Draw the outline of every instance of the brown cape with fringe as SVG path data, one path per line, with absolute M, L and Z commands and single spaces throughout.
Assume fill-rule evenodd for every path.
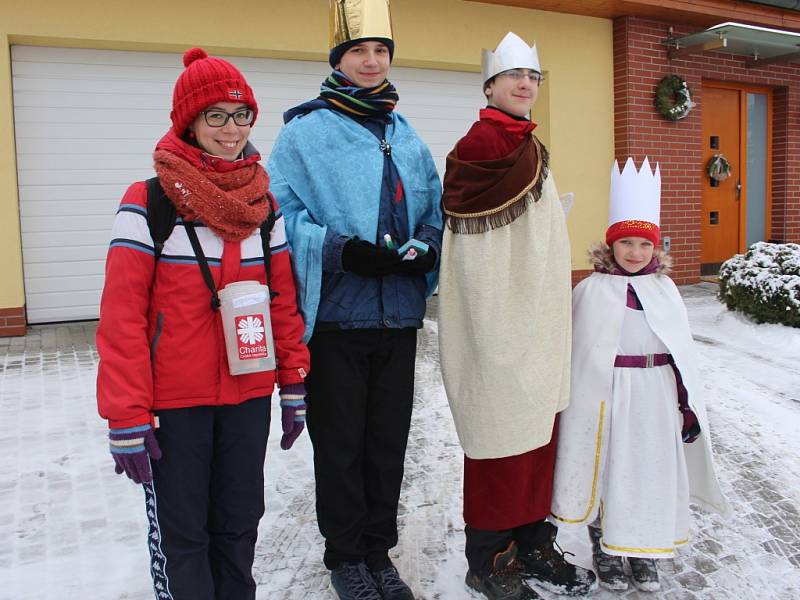
M 529 138 L 510 154 L 499 159 L 480 161 L 463 161 L 457 157 L 457 145 L 447 157 L 444 181 L 443 209 L 447 226 L 455 233 L 468 234 L 481 233 L 510 224 L 527 210 L 529 203 L 538 201 L 541 197 L 543 181 L 548 177 L 548 151 L 532 133 Z

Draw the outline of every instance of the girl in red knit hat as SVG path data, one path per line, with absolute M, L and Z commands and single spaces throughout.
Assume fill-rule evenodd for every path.
M 573 291 L 573 331 L 570 405 L 561 415 L 551 515 L 558 525 L 589 525 L 594 566 L 602 587 L 624 591 L 629 585 L 622 561 L 628 561 L 634 585 L 644 592 L 660 589 L 655 559 L 672 557 L 676 549 L 689 541 L 689 505 L 690 501 L 726 516 L 730 511 L 714 473 L 709 432 L 686 310 L 675 284 L 667 275 L 671 261 L 665 253 L 655 248 L 659 245 L 660 177 L 658 166 L 653 173 L 646 157 L 638 172 L 630 157 L 621 173 L 616 163 L 612 171 L 609 225 L 605 244 L 598 244 L 589 252 L 596 271 Z
M 196 47 L 184 54 L 185 69 L 174 86 L 171 129 L 158 143 L 153 157 L 157 177 L 128 187 L 116 216 L 109 252 L 96 341 L 100 360 L 97 381 L 98 412 L 109 422 L 110 449 L 117 471 L 144 486 L 152 573 L 156 597 L 179 600 L 254 599 L 256 586 L 251 573 L 258 523 L 264 511 L 263 467 L 270 421 L 270 399 L 276 383 L 280 388 L 284 450 L 290 448 L 305 426 L 304 382 L 310 358 L 302 339 L 304 324 L 298 312 L 283 218 L 268 189 L 269 177 L 259 162 L 261 156 L 247 140 L 259 110 L 251 88 L 235 66 Z

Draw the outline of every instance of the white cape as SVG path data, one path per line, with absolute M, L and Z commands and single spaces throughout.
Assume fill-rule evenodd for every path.
M 561 414 L 559 425 L 560 429 L 551 514 L 557 524 L 586 525 L 597 517 L 607 455 L 610 424 L 606 417 L 612 394 L 613 369 L 626 305 L 627 285 L 632 285 L 642 305 L 649 326 L 671 353 L 680 372 L 687 391 L 690 406 L 697 416 L 702 430 L 700 437 L 693 444 L 683 444 L 688 471 L 691 501 L 727 517 L 731 510 L 721 491 L 715 474 L 710 444 L 708 419 L 700 391 L 701 387 L 686 310 L 676 286 L 669 277 L 656 274 L 633 277 L 595 273 L 577 285 L 573 293 L 573 344 L 570 406 Z

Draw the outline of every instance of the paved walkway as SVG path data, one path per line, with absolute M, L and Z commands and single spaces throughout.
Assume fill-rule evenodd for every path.
M 93 323 L 31 328 L 27 337 L 0 340 L 0 600 L 135 600 L 152 598 L 148 577 L 142 492 L 122 477 L 115 476 L 107 452 L 104 424 L 96 415 L 94 388 L 97 360 Z M 725 524 L 716 517 L 694 513 L 696 533 L 693 543 L 675 559 L 660 563 L 664 589 L 658 594 L 596 592 L 592 598 L 693 600 L 754 599 L 795 600 L 800 597 L 800 443 L 789 443 L 782 451 L 768 439 L 770 428 L 743 407 L 742 400 L 777 404 L 787 418 L 800 424 L 800 365 L 757 353 L 746 354 L 702 335 L 701 370 L 715 384 L 709 406 L 722 484 L 737 514 Z M 439 372 L 435 319 L 429 319 L 420 335 L 415 405 L 400 512 L 401 540 L 394 554 L 398 566 L 421 600 L 471 598 L 464 585 L 463 522 L 460 515 L 462 454 L 454 432 Z M 267 462 L 267 512 L 260 528 L 255 565 L 259 599 L 334 599 L 321 560 L 321 539 L 316 528 L 310 442 L 305 434 L 290 452 L 279 451 L 274 421 Z M 583 533 L 559 536 L 580 564 L 589 565 L 588 544 Z M 693 302 L 703 307 L 714 287 L 702 284 L 683 289 L 692 313 Z M 765 377 L 754 382 L 748 374 L 761 369 Z

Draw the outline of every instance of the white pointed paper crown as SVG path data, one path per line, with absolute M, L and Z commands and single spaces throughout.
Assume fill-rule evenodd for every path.
M 541 73 L 541 70 L 536 45 L 530 46 L 520 37 L 512 32 L 508 32 L 494 51 L 482 49 L 482 77 L 484 83 L 501 72 L 516 68 L 527 68 Z
M 629 156 L 621 173 L 616 160 L 611 171 L 608 228 L 606 236 L 608 242 L 630 235 L 649 238 L 656 244 L 660 234 L 660 200 L 661 188 L 660 167 L 657 163 L 654 173 L 651 169 L 649 160 L 646 156 L 640 168 L 637 172 L 633 159 Z

